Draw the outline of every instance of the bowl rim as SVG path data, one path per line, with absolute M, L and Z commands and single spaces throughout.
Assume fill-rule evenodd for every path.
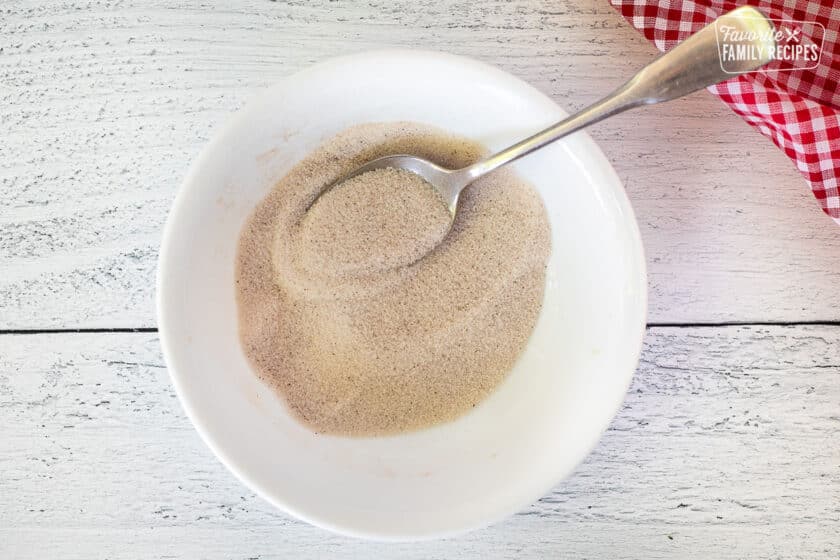
M 469 57 L 436 51 L 419 49 L 390 48 L 369 50 L 325 59 L 281 78 L 270 85 L 253 92 L 238 110 L 228 115 L 192 162 L 179 186 L 170 208 L 163 230 L 156 273 L 156 312 L 159 342 L 170 379 L 182 408 L 204 443 L 224 466 L 249 489 L 278 509 L 309 524 L 346 536 L 384 542 L 422 541 L 455 536 L 490 525 L 508 517 L 527 505 L 531 500 L 477 521 L 471 525 L 432 533 L 410 534 L 379 532 L 346 524 L 337 524 L 287 503 L 252 478 L 221 446 L 201 419 L 201 414 L 194 407 L 183 378 L 175 365 L 178 361 L 169 334 L 166 279 L 167 264 L 171 259 L 170 250 L 179 215 L 184 211 L 186 192 L 195 181 L 200 169 L 205 166 L 218 146 L 225 144 L 230 133 L 244 121 L 249 110 L 259 105 L 274 88 L 288 81 L 303 78 L 309 73 L 335 66 L 342 66 L 366 59 L 409 59 L 459 64 L 496 75 L 528 87 L 565 113 L 555 101 L 523 80 L 495 66 Z M 647 321 L 648 305 L 646 260 L 637 219 L 620 178 L 604 153 L 586 131 L 577 131 L 574 136 L 582 139 L 606 165 L 604 170 L 617 186 L 616 199 L 625 218 L 623 226 L 627 228 L 635 255 L 634 263 L 638 276 L 634 279 L 642 289 L 639 293 L 641 312 L 636 330 L 632 369 L 629 360 L 620 398 L 603 406 L 611 412 L 604 428 L 595 435 L 586 452 L 580 456 L 568 472 L 559 472 L 543 491 L 543 495 L 570 474 L 592 451 L 619 410 L 639 363 Z

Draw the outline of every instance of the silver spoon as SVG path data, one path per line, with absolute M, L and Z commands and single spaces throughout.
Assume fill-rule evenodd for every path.
M 759 11 L 747 5 L 725 14 L 643 68 L 625 84 L 603 99 L 554 125 L 485 159 L 467 167 L 453 170 L 444 168 L 424 159 L 409 155 L 391 155 L 372 160 L 324 189 L 315 200 L 341 182 L 369 171 L 385 168 L 396 168 L 418 174 L 439 193 L 454 220 L 460 193 L 467 186 L 484 175 L 535 151 L 569 134 L 629 109 L 675 99 L 741 74 L 756 70 L 771 61 L 775 43 L 775 26 Z M 728 61 L 724 70 L 722 45 L 727 37 L 737 38 L 739 46 L 744 45 L 753 55 L 742 61 Z

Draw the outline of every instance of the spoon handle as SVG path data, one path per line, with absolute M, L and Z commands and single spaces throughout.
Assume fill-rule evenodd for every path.
M 628 81 L 608 96 L 558 123 L 463 170 L 467 177 L 467 183 L 501 166 L 514 161 L 567 135 L 614 115 L 639 106 L 672 100 L 744 73 L 758 69 L 772 60 L 775 46 L 775 27 L 761 12 L 751 6 L 744 6 L 724 14 L 643 68 Z M 731 45 L 745 46 L 751 54 L 747 60 L 722 62 L 722 47 L 728 37 L 738 37 L 738 42 L 729 41 Z

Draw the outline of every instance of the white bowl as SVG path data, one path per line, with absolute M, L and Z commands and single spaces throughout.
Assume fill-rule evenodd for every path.
M 418 432 L 390 437 L 360 439 L 315 435 L 290 416 L 281 400 L 251 372 L 239 345 L 234 287 L 234 259 L 240 229 L 257 202 L 295 162 L 338 131 L 362 122 L 408 120 L 430 124 L 499 149 L 562 118 L 566 114 L 551 100 L 527 84 L 493 67 L 465 58 L 431 52 L 378 51 L 334 59 L 294 75 L 256 97 L 219 132 L 191 168 L 170 213 L 164 235 L 158 274 L 158 320 L 163 350 L 175 388 L 196 429 L 222 462 L 252 489 L 283 510 L 310 523 L 344 534 L 384 540 L 431 538 L 471 529 L 504 518 L 538 499 L 575 468 L 596 443 L 620 405 L 638 361 L 645 324 L 646 290 L 644 258 L 637 225 L 620 180 L 600 150 L 588 136 L 580 132 L 518 162 L 515 168 L 540 191 L 550 217 L 553 244 L 543 308 L 528 345 L 511 374 L 487 400 L 459 420 Z

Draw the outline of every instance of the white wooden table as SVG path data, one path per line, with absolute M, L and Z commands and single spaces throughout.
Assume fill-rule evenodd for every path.
M 245 488 L 214 459 L 184 416 L 170 385 L 157 340 L 153 302 L 156 255 L 167 210 L 188 165 L 218 126 L 256 90 L 316 61 L 343 53 L 387 46 L 436 49 L 478 57 L 527 80 L 572 111 L 606 91 L 655 53 L 603 0 L 327 1 L 197 3 L 186 0 L 8 0 L 0 6 L 0 442 L 0 558 L 559 558 L 839 558 L 840 545 L 840 229 L 821 213 L 796 170 L 780 152 L 707 93 L 617 118 L 592 130 L 624 181 L 641 223 L 650 274 L 650 322 L 642 362 L 622 410 L 592 455 L 550 495 L 503 523 L 458 538 L 418 544 L 366 543 L 328 534 L 277 512 Z

